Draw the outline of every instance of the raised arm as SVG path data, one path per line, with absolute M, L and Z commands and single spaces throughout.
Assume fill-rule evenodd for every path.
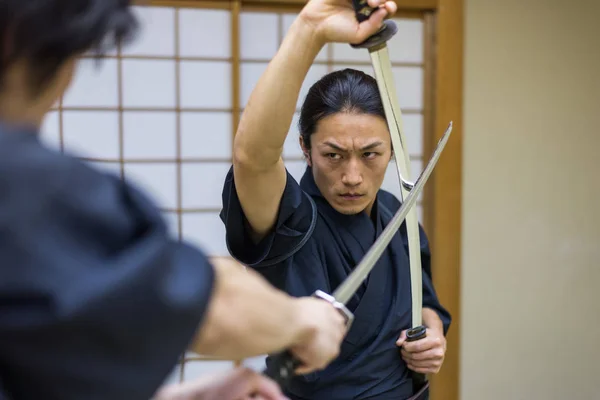
M 372 8 L 385 4 L 385 8 L 376 12 L 368 21 L 358 24 L 351 2 L 347 0 L 311 0 L 304 8 L 289 30 L 278 52 L 272 60 L 253 91 L 244 112 L 234 141 L 233 166 L 236 191 L 252 232 L 254 240 L 258 241 L 266 235 L 275 223 L 280 202 L 286 183 L 286 171 L 281 157 L 284 144 L 295 110 L 300 89 L 308 71 L 318 53 L 327 42 L 359 43 L 363 41 L 378 30 L 388 12 L 395 12 L 395 5 L 392 1 L 368 0 Z

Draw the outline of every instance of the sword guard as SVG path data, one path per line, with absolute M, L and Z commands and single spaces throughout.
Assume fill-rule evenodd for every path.
M 407 339 L 405 341 L 412 342 L 422 339 L 426 336 L 426 327 L 422 325 L 419 326 L 415 327 L 414 327 L 408 330 L 406 334 Z
M 395 22 L 390 20 L 386 20 L 383 25 L 381 29 L 376 33 L 367 39 L 363 42 L 358 44 L 351 44 L 351 47 L 358 49 L 362 48 L 373 49 L 377 49 L 379 46 L 384 45 L 398 32 L 398 28 Z
M 262 373 L 276 382 L 280 387 L 284 387 L 294 375 L 296 369 L 302 365 L 302 362 L 296 358 L 294 356 L 289 350 L 287 350 L 271 356 L 270 362 L 266 369 Z M 332 296 L 320 290 L 316 290 L 312 296 L 326 301 L 330 303 L 338 310 L 345 320 L 347 329 L 349 329 L 354 319 L 353 313 L 349 311 L 345 305 L 339 302 Z
M 334 297 L 320 290 L 318 290 L 313 293 L 313 295 L 311 296 L 325 300 L 332 304 L 345 319 L 347 329 L 351 329 L 350 328 L 354 320 L 354 316 L 352 312 L 342 303 L 338 302 Z
M 356 48 L 368 48 L 366 49 L 376 48 L 387 43 L 387 41 L 393 37 L 397 33 L 398 29 L 397 25 L 392 20 L 386 20 L 379 31 L 361 43 L 357 44 L 351 44 L 351 47 Z M 359 23 L 369 19 L 375 9 L 369 6 L 367 0 L 352 0 L 354 10 L 355 10 L 356 17 Z

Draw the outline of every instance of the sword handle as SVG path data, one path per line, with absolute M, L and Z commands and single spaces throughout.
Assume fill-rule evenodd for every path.
M 289 350 L 287 350 L 280 353 L 275 354 L 270 357 L 270 362 L 266 369 L 263 372 L 264 375 L 272 379 L 281 387 L 287 386 L 287 384 L 295 374 L 295 370 L 302 365 L 302 362 L 295 357 Z M 318 290 L 311 296 L 330 302 L 342 315 L 346 322 L 347 329 L 349 329 L 355 316 L 341 303 L 335 300 L 335 298 L 319 290 Z
M 406 342 L 413 342 L 422 339 L 426 337 L 426 327 L 422 325 L 409 329 L 406 334 L 407 337 Z M 415 393 L 426 383 L 427 379 L 426 375 L 412 371 L 411 372 L 411 376 Z
M 386 20 L 379 31 L 361 43 L 357 44 L 350 44 L 354 48 L 365 48 L 369 49 L 377 46 L 386 44 L 388 40 L 392 38 L 398 31 L 397 25 L 392 20 Z M 356 17 L 359 23 L 369 19 L 375 9 L 369 6 L 367 0 L 352 0 L 352 2 Z

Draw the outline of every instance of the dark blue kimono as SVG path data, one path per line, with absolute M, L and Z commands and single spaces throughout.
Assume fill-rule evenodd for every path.
M 255 246 L 246 231 L 247 223 L 237 196 L 231 168 L 225 182 L 221 217 L 225 224 L 227 245 L 233 257 L 256 270 L 277 287 L 295 296 L 308 296 L 318 289 L 331 293 L 347 277 L 354 266 L 358 264 L 400 206 L 399 201 L 390 193 L 380 189 L 372 214 L 344 215 L 334 210 L 322 195 L 314 182 L 311 169 L 307 169 L 299 185 L 288 172 L 287 181 L 275 227 L 271 233 Z M 395 343 L 403 330 L 411 327 L 411 310 L 410 272 L 406 228 L 404 224 L 367 279 L 347 306 L 355 315 L 355 320 L 342 345 L 340 357 L 324 370 L 293 379 L 287 395 L 296 400 L 341 400 L 360 399 L 399 400 L 409 398 L 413 393 L 409 371 Z M 439 303 L 431 281 L 429 251 L 426 235 L 420 230 L 423 267 L 423 305 L 437 311 L 447 332 L 451 319 L 448 313 Z
M 39 400 L 148 400 L 164 381 L 190 343 L 204 315 L 213 286 L 213 270 L 202 253 L 170 237 L 158 209 L 138 191 L 115 177 L 98 173 L 75 159 L 47 149 L 41 145 L 35 131 L 0 126 L 0 399 Z

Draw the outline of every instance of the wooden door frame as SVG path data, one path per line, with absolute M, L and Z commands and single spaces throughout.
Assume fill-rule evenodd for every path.
M 453 321 L 447 337 L 447 354 L 442 371 L 431 378 L 432 391 L 431 400 L 458 400 L 460 396 L 460 374 L 461 270 L 462 164 L 463 106 L 463 66 L 464 0 L 395 0 L 399 8 L 398 16 L 425 15 L 426 37 L 432 38 L 426 51 L 434 60 L 429 81 L 432 87 L 426 88 L 426 96 L 430 96 L 427 107 L 433 105 L 433 109 L 427 110 L 432 120 L 425 129 L 429 134 L 425 144 L 425 159 L 427 159 L 439 137 L 443 134 L 449 122 L 453 121 L 453 133 L 427 186 L 425 222 L 431 246 L 433 279 L 440 301 L 452 313 Z M 307 0 L 138 0 L 134 3 L 181 7 L 196 7 L 230 9 L 237 15 L 241 10 L 270 10 L 274 8 L 299 11 Z M 237 38 L 232 38 L 234 48 L 237 44 Z

